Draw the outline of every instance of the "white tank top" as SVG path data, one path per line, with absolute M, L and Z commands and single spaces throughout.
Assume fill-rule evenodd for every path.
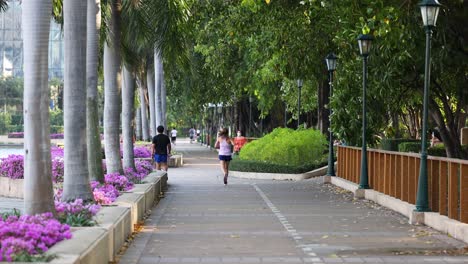
M 231 145 L 227 143 L 226 139 L 224 138 L 223 137 L 220 141 L 219 155 L 230 156 L 232 155 L 231 150 Z

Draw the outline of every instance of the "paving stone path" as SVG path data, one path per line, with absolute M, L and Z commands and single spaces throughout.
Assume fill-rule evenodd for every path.
M 403 216 L 365 200 L 353 200 L 351 194 L 333 186 L 322 184 L 319 178 L 296 182 L 286 181 L 266 181 L 229 178 L 229 186 L 222 185 L 222 174 L 219 168 L 216 153 L 196 144 L 190 144 L 186 141 L 178 140 L 176 150 L 184 154 L 185 167 L 169 169 L 169 188 L 164 199 L 155 208 L 141 230 L 120 259 L 120 264 L 185 263 L 404 263 L 468 263 L 468 256 L 460 253 L 467 245 L 426 227 L 411 226 Z

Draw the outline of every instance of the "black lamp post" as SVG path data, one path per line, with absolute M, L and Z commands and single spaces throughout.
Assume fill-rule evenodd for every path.
M 419 175 L 417 196 L 416 203 L 416 211 L 421 212 L 429 211 L 428 196 L 427 158 L 427 133 L 428 111 L 428 101 L 430 81 L 430 57 L 431 39 L 433 31 L 436 25 L 437 18 L 441 4 L 436 0 L 423 0 L 419 4 L 426 33 L 426 42 L 425 65 L 424 91 L 423 108 L 423 123 L 421 141 L 421 148 L 420 171 Z
M 337 58 L 335 54 L 333 53 L 329 53 L 331 54 L 328 54 L 326 58 L 325 58 L 329 75 L 329 89 L 330 87 L 329 96 L 329 101 L 328 105 L 329 111 L 329 150 L 328 163 L 327 176 L 335 176 L 334 166 L 333 139 L 333 134 L 331 128 L 331 120 L 332 110 L 330 106 L 330 101 L 333 94 L 333 75 L 337 65 Z
M 373 40 L 373 36 L 368 34 L 362 34 L 358 36 L 358 41 L 360 52 L 360 54 L 363 58 L 363 96 L 362 100 L 363 104 L 362 109 L 363 107 L 362 128 L 362 147 L 361 170 L 359 189 L 369 189 L 368 178 L 367 158 L 366 133 L 366 128 L 367 124 L 366 115 L 366 97 L 367 75 L 367 59 L 369 55 L 371 49 L 371 45 Z
M 300 126 L 300 118 L 301 102 L 301 89 L 303 85 L 303 80 L 301 79 L 297 79 L 298 91 L 298 111 L 297 124 L 297 128 L 301 127 Z
M 252 105 L 254 100 L 252 96 L 249 96 L 249 135 L 247 136 L 252 137 Z

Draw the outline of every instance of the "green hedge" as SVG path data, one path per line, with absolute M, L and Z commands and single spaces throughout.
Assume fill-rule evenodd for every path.
M 398 145 L 398 151 L 401 152 L 410 152 L 419 153 L 421 149 L 421 143 L 419 142 L 405 142 Z
M 64 128 L 63 126 L 51 125 L 50 128 L 50 132 L 51 134 L 60 133 L 64 133 Z
M 382 150 L 393 151 L 399 151 L 399 145 L 402 143 L 411 142 L 415 143 L 420 142 L 420 140 L 414 139 L 394 138 L 383 138 L 381 141 L 380 146 Z
M 303 129 L 295 130 L 287 128 L 276 128 L 274 131 L 261 138 L 253 141 L 245 145 L 240 151 L 239 158 L 243 160 L 262 162 L 270 164 L 275 164 L 296 167 L 304 166 L 304 164 L 312 164 L 322 159 L 323 155 L 327 148 L 327 142 L 324 135 L 319 131 L 311 129 Z
M 446 157 L 446 153 L 444 145 L 437 145 L 433 147 L 429 147 L 427 151 L 428 151 L 428 155 L 433 156 Z M 466 146 L 462 146 L 465 148 L 466 150 Z
M 233 159 L 230 164 L 230 170 L 236 171 L 247 172 L 252 172 L 275 173 L 296 174 L 308 172 L 327 165 L 326 157 L 321 160 L 321 161 L 313 163 L 305 164 L 297 166 L 289 165 L 283 165 L 277 164 L 261 161 L 243 160 L 239 159 Z

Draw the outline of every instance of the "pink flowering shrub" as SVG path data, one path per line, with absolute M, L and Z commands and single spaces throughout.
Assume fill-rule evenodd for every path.
M 105 176 L 105 180 L 104 180 L 106 184 L 114 186 L 117 190 L 122 191 L 128 191 L 132 189 L 134 184 L 133 183 L 129 181 L 127 177 L 118 173 L 114 173 L 110 174 L 106 174 Z
M 116 200 L 120 193 L 119 192 L 113 185 L 105 184 L 101 184 L 97 181 L 93 181 L 89 184 L 91 184 L 91 189 L 93 190 L 93 194 L 95 202 L 101 205 L 106 205 L 110 204 Z
M 51 149 L 51 158 L 54 159 L 54 158 L 59 157 L 63 158 L 64 156 L 64 149 L 59 147 L 52 146 Z
M 93 226 L 97 223 L 93 220 L 93 216 L 95 216 L 102 206 L 94 204 L 84 204 L 82 199 L 77 199 L 72 202 L 62 202 L 55 199 L 55 208 L 57 213 L 57 217 L 60 222 L 67 224 L 71 226 Z
M 135 167 L 136 171 L 131 168 L 126 168 L 125 171 L 125 175 L 131 182 L 136 183 L 140 183 L 142 179 L 148 175 L 153 169 L 153 168 L 150 162 L 145 160 L 135 160 Z
M 55 157 L 52 161 L 52 179 L 54 183 L 62 183 L 64 180 L 64 162 L 63 158 L 59 157 Z
M 136 146 L 138 147 L 134 147 L 134 158 L 151 158 L 151 152 L 147 147 L 143 146 Z
M 24 132 L 11 132 L 10 134 L 9 132 L 7 137 L 10 138 L 24 138 Z
M 13 215 L 4 219 L 0 218 L 0 261 L 31 260 L 34 255 L 42 254 L 55 244 L 65 239 L 70 239 L 72 235 L 69 226 L 61 223 L 58 220 L 54 219 L 52 213 L 46 213 L 33 216 L 24 215 L 19 217 Z
M 14 179 L 20 179 L 24 178 L 24 159 L 23 155 L 9 155 L 8 157 L 0 159 L 0 176 L 7 177 Z
M 64 139 L 64 134 L 62 133 L 56 133 L 54 134 L 50 134 L 50 138 L 53 139 Z

